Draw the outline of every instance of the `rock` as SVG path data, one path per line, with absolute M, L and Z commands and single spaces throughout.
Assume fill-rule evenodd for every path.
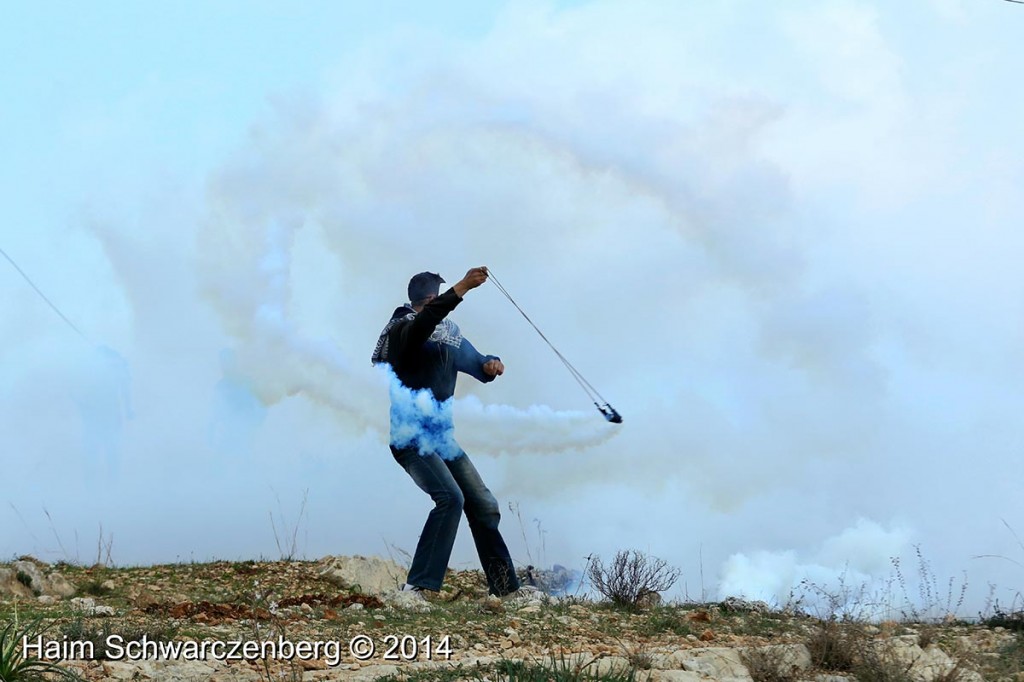
M 908 670 L 911 678 L 920 682 L 930 682 L 934 679 L 942 677 L 956 666 L 955 662 L 937 646 L 922 650 L 916 643 L 916 636 L 902 636 L 874 643 L 874 652 L 883 661 L 890 660 L 900 668 Z M 980 676 L 972 671 L 963 671 L 958 679 L 962 682 L 974 682 L 974 680 L 982 680 Z
M 720 609 L 724 611 L 741 612 L 749 612 L 762 614 L 770 612 L 770 608 L 768 604 L 763 601 L 750 601 L 735 597 L 728 597 L 719 604 Z
M 48 567 L 45 563 L 32 560 L 23 559 L 12 562 L 9 568 L 0 568 L 0 595 L 8 595 L 29 598 L 40 595 L 59 597 L 68 597 L 73 595 L 76 590 L 75 586 L 64 578 L 59 572 L 53 571 L 45 572 Z
M 704 648 L 684 651 L 680 666 L 685 670 L 699 673 L 720 682 L 736 681 L 741 682 L 751 682 L 752 679 L 749 672 L 741 660 L 740 653 L 737 649 L 725 648 Z
M 73 610 L 91 613 L 95 606 L 95 599 L 88 597 L 77 597 L 70 600 L 70 605 Z
M 578 670 L 590 665 L 594 660 L 595 658 L 593 654 L 585 652 L 567 654 L 564 658 L 565 664 L 571 670 Z
M 150 678 L 162 682 L 192 682 L 196 680 L 207 680 L 215 671 L 214 662 L 167 660 L 150 661 L 146 660 L 137 662 L 142 670 L 146 670 Z
M 650 675 L 649 682 L 704 682 L 704 678 L 698 673 L 690 671 L 680 670 L 653 670 Z
M 773 661 L 778 665 L 778 669 L 774 671 L 779 679 L 793 677 L 793 673 L 809 670 L 812 666 L 811 654 L 806 645 L 802 644 L 781 644 L 747 649 L 741 651 L 750 653 L 759 652 L 765 655 L 766 660 Z
M 346 589 L 357 590 L 365 594 L 380 596 L 398 589 L 403 585 L 407 571 L 394 562 L 377 557 L 354 556 L 350 557 L 334 557 L 328 556 L 321 560 L 319 569 L 320 575 Z
M 70 600 L 70 605 L 73 611 L 77 611 L 85 615 L 96 616 L 112 616 L 116 615 L 115 611 L 111 606 L 96 605 L 94 598 L 85 598 L 77 597 Z
M 74 595 L 77 591 L 77 587 L 58 572 L 52 572 L 47 575 L 45 584 L 41 591 L 45 594 L 62 597 L 69 597 Z
M 661 605 L 662 601 L 662 597 L 659 593 L 652 591 L 648 591 L 638 597 L 637 606 L 641 608 L 653 608 Z
M 545 603 L 543 601 L 552 599 L 538 589 L 529 587 L 524 587 L 514 592 L 506 595 L 502 598 L 503 602 L 512 607 L 518 607 L 526 605 Z
M 650 668 L 655 669 L 674 669 L 679 667 L 676 661 L 671 654 L 661 653 L 649 653 Z
M 150 591 L 145 589 L 133 590 L 129 594 L 129 598 L 133 605 L 142 610 L 164 603 L 164 600 L 160 599 Z
M 431 610 L 432 606 L 419 592 L 396 590 L 380 595 L 386 604 L 399 609 L 424 612 Z
M 620 674 L 631 669 L 631 665 L 626 658 L 619 656 L 606 656 L 599 659 L 591 666 L 587 670 L 597 674 L 599 676 L 606 676 L 616 674 Z

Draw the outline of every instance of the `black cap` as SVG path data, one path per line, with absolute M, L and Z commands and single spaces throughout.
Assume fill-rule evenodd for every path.
M 439 274 L 427 272 L 421 272 L 411 278 L 408 287 L 408 294 L 410 303 L 416 303 L 423 300 L 432 295 L 437 295 L 439 292 L 440 284 L 446 282 Z

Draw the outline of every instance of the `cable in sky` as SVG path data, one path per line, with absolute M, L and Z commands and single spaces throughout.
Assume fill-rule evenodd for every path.
M 44 294 L 8 254 L 0 247 L 0 252 L 6 259 L 44 301 L 49 305 L 52 310 L 84 340 L 88 341 L 85 336 L 71 321 L 68 317 L 64 315 L 56 305 L 51 301 Z

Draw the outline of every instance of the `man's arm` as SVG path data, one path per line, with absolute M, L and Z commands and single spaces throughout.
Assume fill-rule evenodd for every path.
M 426 342 L 436 327 L 462 300 L 454 291 L 454 287 L 427 303 L 408 324 L 401 325 L 398 329 L 398 339 L 400 352 L 405 349 L 418 347 Z
M 439 323 L 461 302 L 465 294 L 470 290 L 478 287 L 487 280 L 487 272 L 486 267 L 471 268 L 463 278 L 447 291 L 427 303 L 409 324 L 399 327 L 398 341 L 400 352 L 410 348 L 416 348 L 425 343 Z
M 485 356 L 478 352 L 468 339 L 463 336 L 460 346 L 456 354 L 455 365 L 457 370 L 470 375 L 482 382 L 486 383 L 492 381 L 499 375 L 503 373 L 504 367 L 500 360 L 497 356 L 489 355 Z

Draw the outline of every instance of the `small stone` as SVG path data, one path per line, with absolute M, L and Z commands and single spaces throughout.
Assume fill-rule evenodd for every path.
M 661 605 L 662 601 L 662 597 L 659 593 L 652 591 L 647 591 L 637 599 L 637 606 L 644 608 L 653 608 Z
M 95 606 L 95 600 L 88 597 L 78 597 L 70 599 L 71 607 L 77 610 L 83 610 L 91 608 Z
M 701 633 L 699 640 L 704 641 L 710 641 L 714 639 L 715 635 L 713 631 L 709 629 L 707 629 Z

